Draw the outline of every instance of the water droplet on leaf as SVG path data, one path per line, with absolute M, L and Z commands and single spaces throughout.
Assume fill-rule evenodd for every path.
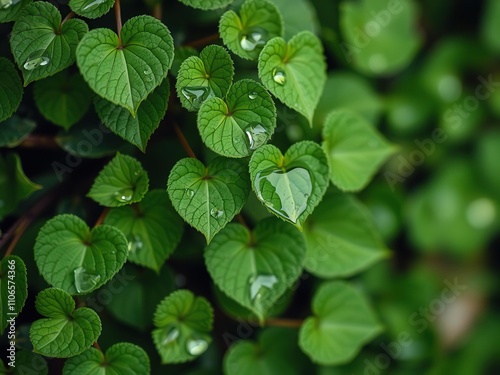
M 249 144 L 249 149 L 254 150 L 266 143 L 268 134 L 265 128 L 261 124 L 257 123 L 251 123 L 246 127 L 245 132 L 248 138 Z
M 186 349 L 188 353 L 194 356 L 198 356 L 205 352 L 206 351 L 208 347 L 208 343 L 205 339 L 196 337 L 197 336 L 193 336 L 186 341 Z
M 185 87 L 180 90 L 182 94 L 196 109 L 200 108 L 203 102 L 208 99 L 214 96 L 214 94 L 211 88 L 207 87 L 200 86 L 196 87 Z
M 115 196 L 116 200 L 123 203 L 124 202 L 130 202 L 132 199 L 134 191 L 131 189 L 127 188 L 115 193 Z
M 12 6 L 15 5 L 21 1 L 22 0 L 0 0 L 0 10 L 3 9 L 7 9 Z
M 91 271 L 87 271 L 84 267 L 79 267 L 74 270 L 75 289 L 76 288 L 78 293 L 85 293 L 91 291 L 96 286 L 99 281 L 101 276 L 97 274 L 92 273 Z
M 185 189 L 184 191 L 186 196 L 189 198 L 192 198 L 194 195 L 194 191 L 191 189 Z
M 81 9 L 84 10 L 90 10 L 88 9 L 94 8 L 101 4 L 102 4 L 107 0 L 96 0 L 91 2 Z
M 25 70 L 33 70 L 39 67 L 48 65 L 50 63 L 50 59 L 47 57 L 42 55 L 46 52 L 42 50 L 40 50 L 30 54 L 30 55 L 27 60 L 23 66 Z
M 179 330 L 175 324 L 171 324 L 165 328 L 163 336 L 161 341 L 161 345 L 165 346 L 172 343 L 176 341 L 180 334 Z
M 224 213 L 223 211 L 218 209 L 219 208 L 212 208 L 210 212 L 210 215 L 216 219 L 218 219 L 222 217 Z
M 131 252 L 135 252 L 142 249 L 143 247 L 142 237 L 138 234 L 134 234 L 128 240 L 128 251 Z
M 245 34 L 241 34 L 240 41 L 240 45 L 243 50 L 250 52 L 254 51 L 257 47 L 266 45 L 266 40 L 267 32 L 263 28 L 255 27 Z
M 254 91 L 255 92 L 250 92 L 248 96 L 249 98 L 249 99 L 253 100 L 257 98 L 258 97 L 258 93 Z
M 251 277 L 249 281 L 250 285 L 250 298 L 252 301 L 260 296 L 260 292 L 262 287 L 269 289 L 272 289 L 273 287 L 278 281 L 277 277 L 274 275 L 259 275 L 255 277 Z
M 275 68 L 272 73 L 273 77 L 273 79 L 276 83 L 280 85 L 284 85 L 286 82 L 286 77 L 285 72 L 279 69 L 280 68 Z

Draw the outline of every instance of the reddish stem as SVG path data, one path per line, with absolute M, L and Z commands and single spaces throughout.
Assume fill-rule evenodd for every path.
M 175 130 L 177 136 L 183 147 L 189 156 L 196 159 L 196 156 L 193 151 L 183 133 L 178 125 L 174 123 L 174 132 Z

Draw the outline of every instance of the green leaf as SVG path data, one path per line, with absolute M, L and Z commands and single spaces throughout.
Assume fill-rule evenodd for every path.
M 100 97 L 96 96 L 94 102 L 96 111 L 103 123 L 116 134 L 136 146 L 145 153 L 146 146 L 151 136 L 158 127 L 166 112 L 170 93 L 169 79 L 165 79 L 140 105 L 134 118 L 129 111 L 122 107 L 114 104 Z
M 0 124 L 0 147 L 7 147 L 12 148 L 17 146 L 34 130 L 36 126 L 35 122 L 28 119 L 22 118 L 16 115 L 10 117 L 5 121 Z
M 117 207 L 127 205 L 141 201 L 148 190 L 149 184 L 149 179 L 147 173 L 142 166 L 137 160 L 129 156 L 118 153 L 101 171 L 95 180 L 87 196 L 91 198 L 100 204 L 107 207 Z
M 46 222 L 39 232 L 34 247 L 34 256 L 40 273 L 48 283 L 73 295 L 87 294 L 103 285 L 108 281 L 121 269 L 127 258 L 128 247 L 127 240 L 123 233 L 114 227 L 107 225 L 101 225 L 90 230 L 83 220 L 73 215 L 64 214 L 57 216 Z
M 328 186 L 328 166 L 326 156 L 319 145 L 310 141 L 301 141 L 291 146 L 283 157 L 280 150 L 272 145 L 266 145 L 255 151 L 251 158 L 249 166 L 252 186 L 258 198 L 266 206 L 267 210 L 280 218 L 293 224 L 301 230 L 304 222 L 321 200 Z
M 313 297 L 312 306 L 313 316 L 306 319 L 300 330 L 299 346 L 314 362 L 324 365 L 336 365 L 348 362 L 355 357 L 363 345 L 369 342 L 383 330 L 377 319 L 362 293 L 348 284 L 340 281 L 332 281 L 321 285 Z
M 222 8 L 226 6 L 227 6 L 233 2 L 233 0 L 178 0 L 185 5 L 198 9 L 207 10 L 212 10 Z
M 7 59 L 3 57 L 0 57 L 0 70 L 2 73 L 2 79 L 0 82 L 0 123 L 12 116 L 19 106 L 21 102 L 23 94 L 23 87 L 19 76 L 13 64 Z
M 169 71 L 172 76 L 177 77 L 181 66 L 184 61 L 188 58 L 192 56 L 197 56 L 198 52 L 195 48 L 191 47 L 176 46 L 174 59 L 171 67 Z
M 80 74 L 74 74 L 69 77 L 68 70 L 35 83 L 34 88 L 34 97 L 36 105 L 40 112 L 45 118 L 53 123 L 62 127 L 68 129 L 82 118 L 88 110 L 91 101 L 92 93 Z
M 258 66 L 259 76 L 268 90 L 287 106 L 297 111 L 306 117 L 311 126 L 315 109 L 321 96 L 326 80 L 326 65 L 321 42 L 315 35 L 308 31 L 303 31 L 294 36 L 287 44 L 285 40 L 279 37 L 274 38 L 267 43 L 260 54 Z
M 362 271 L 381 259 L 387 256 L 388 252 L 374 226 L 370 214 L 363 205 L 353 197 L 337 191 L 331 188 L 325 196 L 321 204 L 316 209 L 304 227 L 304 231 L 307 247 L 306 259 L 303 266 L 315 276 L 326 278 L 347 277 Z
M 227 11 L 220 19 L 219 28 L 219 32 L 224 42 L 233 53 L 245 59 L 256 60 L 267 41 L 275 37 L 279 37 L 283 36 L 283 24 L 280 12 L 273 3 L 266 0 L 246 0 L 241 7 L 239 15 L 232 10 Z
M 109 11 L 113 6 L 116 0 L 70 0 L 69 5 L 72 11 L 81 16 L 93 19 L 98 18 L 109 12 Z
M 34 192 L 42 188 L 41 186 L 32 182 L 25 174 L 22 167 L 20 157 L 16 154 L 9 154 L 4 158 L 0 158 L 0 218 L 2 218 L 13 211 L 17 206 L 19 202 L 27 198 Z
M 61 15 L 55 6 L 45 1 L 37 1 L 24 7 L 20 15 L 20 19 L 14 24 L 10 41 L 11 49 L 15 60 L 23 75 L 25 86 L 34 81 L 42 79 L 64 70 L 75 62 L 75 53 L 77 46 L 88 31 L 88 26 L 84 21 L 77 19 L 69 19 L 61 25 Z
M 95 29 L 85 35 L 78 47 L 76 53 L 78 66 L 83 76 L 92 90 L 105 99 L 129 110 L 134 117 L 140 105 L 148 96 L 165 78 L 172 63 L 174 53 L 173 40 L 167 27 L 160 21 L 150 16 L 142 15 L 130 19 L 122 27 L 120 37 L 109 29 Z
M 44 357 L 31 351 L 25 350 L 17 350 L 16 355 L 15 366 L 12 373 L 8 372 L 7 373 L 15 375 L 48 375 L 48 366 L 47 362 Z M 0 368 L 0 373 L 2 373 L 1 370 Z
M 239 160 L 234 160 L 217 157 L 206 167 L 198 160 L 191 158 L 182 159 L 172 168 L 168 180 L 167 190 L 174 207 L 184 220 L 203 234 L 208 242 L 240 211 L 247 199 L 250 191 L 248 174 L 245 163 Z
M 228 157 L 239 158 L 247 156 L 254 150 L 266 143 L 271 138 L 276 126 L 276 110 L 273 100 L 265 88 L 253 80 L 246 79 L 236 82 L 230 89 L 225 100 L 218 98 L 210 98 L 204 102 L 198 114 L 197 125 L 203 140 L 208 147 L 218 154 Z
M 83 307 L 75 310 L 75 303 L 72 297 L 63 290 L 55 288 L 50 288 L 44 290 L 38 294 L 35 302 L 35 306 L 38 312 L 47 318 L 37 320 L 32 323 L 30 330 L 30 339 L 33 345 L 35 351 L 45 356 L 59 358 L 67 358 L 80 354 L 91 346 L 93 342 L 97 340 L 101 332 L 101 322 L 99 317 L 95 311 L 89 308 Z
M 396 147 L 388 143 L 376 129 L 362 117 L 345 109 L 331 112 L 327 117 L 323 131 L 323 148 L 328 157 L 330 168 L 330 177 L 333 183 L 343 191 L 357 191 L 363 189 L 370 181 L 380 166 L 386 161 L 388 157 L 396 151 Z
M 204 48 L 199 56 L 192 56 L 187 58 L 181 65 L 177 77 L 176 88 L 177 94 L 181 101 L 182 106 L 190 111 L 197 111 L 205 100 L 214 96 L 221 98 L 225 96 L 232 82 L 234 74 L 234 68 L 232 59 L 226 49 L 220 46 L 215 45 L 211 45 Z
M 285 31 L 285 39 L 288 40 L 298 33 L 307 30 L 315 34 L 319 34 L 321 27 L 317 18 L 316 11 L 311 1 L 307 0 L 294 0 L 293 6 L 290 6 L 289 0 L 272 0 L 278 9 L 282 17 Z
M 179 290 L 172 293 L 168 296 L 158 305 L 154 318 L 154 324 L 157 328 L 152 331 L 153 340 L 162 359 L 162 364 L 171 363 L 179 363 L 193 360 L 205 352 L 212 339 L 208 333 L 212 330 L 213 320 L 213 310 L 209 302 L 204 297 L 196 297 L 193 293 L 188 290 Z
M 22 1 L 17 1 L 11 5 L 6 8 L 4 6 L 0 11 L 0 23 L 4 23 L 13 21 L 17 20 L 18 17 L 22 9 L 28 4 L 32 2 L 32 0 L 20 0 Z
M 273 305 L 297 279 L 301 273 L 306 249 L 302 234 L 296 229 L 279 220 L 269 218 L 258 223 L 252 235 L 247 228 L 239 224 L 229 224 L 219 233 L 205 249 L 205 259 L 208 271 L 215 283 L 221 290 L 240 304 L 255 313 L 262 322 Z
M 168 195 L 165 191 L 153 190 L 146 194 L 143 200 L 135 206 L 128 206 L 116 208 L 111 210 L 106 217 L 105 223 L 116 227 L 122 231 L 128 239 L 129 243 L 129 249 L 128 260 L 152 269 L 158 272 L 166 260 L 173 252 L 179 243 L 183 233 L 183 222 L 171 206 Z
M 3 333 L 5 329 L 9 326 L 9 319 L 14 319 L 21 311 L 25 303 L 27 296 L 27 275 L 25 265 L 21 258 L 11 255 L 1 260 L 0 267 L 0 293 L 1 297 L 0 302 L 0 308 L 1 320 L 0 333 Z M 14 320 L 14 325 L 10 326 L 8 333 L 14 333 L 16 328 Z
M 150 374 L 150 362 L 147 353 L 140 347 L 131 343 L 121 342 L 114 345 L 107 349 L 105 354 L 95 348 L 92 347 L 79 355 L 71 358 L 65 363 L 63 370 L 63 375 L 87 375 L 91 374 L 108 375 L 145 375 Z

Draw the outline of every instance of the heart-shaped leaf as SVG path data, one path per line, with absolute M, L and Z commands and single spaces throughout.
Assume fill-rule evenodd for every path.
M 348 277 L 365 269 L 377 261 L 387 256 L 388 252 L 373 224 L 370 214 L 363 205 L 354 198 L 335 189 L 330 189 L 312 215 L 309 221 L 304 225 L 304 231 L 307 247 L 306 259 L 304 263 L 305 269 L 317 276 L 325 278 L 342 277 Z
M 43 225 L 37 237 L 34 249 L 34 255 L 39 271 L 48 283 L 73 295 L 86 294 L 102 286 L 114 276 L 121 268 L 127 259 L 128 246 L 127 239 L 120 230 L 108 225 L 102 225 L 95 228 L 90 231 L 87 225 L 79 218 L 73 215 L 64 214 L 56 216 Z
M 116 227 L 122 231 L 129 240 L 129 249 L 128 260 L 150 268 L 158 272 L 169 255 L 171 255 L 179 243 L 183 233 L 183 221 L 173 209 L 169 200 L 168 195 L 165 191 L 153 190 L 148 193 L 140 203 L 135 206 L 128 206 L 116 208 L 111 210 L 106 217 L 105 223 Z
M 12 1 L 12 5 L 11 3 L 8 7 L 3 6 L 3 7 L 0 11 L 0 23 L 4 23 L 14 21 L 17 19 L 22 9 L 28 4 L 32 2 L 32 0 L 17 0 L 16 2 Z
M 22 118 L 16 115 L 10 117 L 0 125 L 0 147 L 7 147 L 12 148 L 17 146 L 36 128 L 36 123 L 29 119 Z
M 69 5 L 72 11 L 81 16 L 93 19 L 98 18 L 109 12 L 109 11 L 114 4 L 116 0 L 70 0 Z
M 313 297 L 312 306 L 313 316 L 306 319 L 300 330 L 299 344 L 302 350 L 315 362 L 325 365 L 336 365 L 350 361 L 359 351 L 361 347 L 380 333 L 382 329 L 374 313 L 361 292 L 345 282 L 333 281 L 321 285 Z
M 205 47 L 201 52 L 199 56 L 192 56 L 183 61 L 178 72 L 176 86 L 177 94 L 181 101 L 182 106 L 190 111 L 197 111 L 205 100 L 214 96 L 221 98 L 225 96 L 232 82 L 234 74 L 234 68 L 232 59 L 226 49 L 220 46 L 214 45 Z
M 173 167 L 169 176 L 167 190 L 174 207 L 186 222 L 204 234 L 208 243 L 241 209 L 250 193 L 249 180 L 245 162 L 238 160 L 234 160 L 218 157 L 206 167 L 198 160 L 191 158 L 182 159 Z
M 38 1 L 29 4 L 22 9 L 19 21 L 14 24 L 10 41 L 11 49 L 15 60 L 24 77 L 24 87 L 32 82 L 52 75 L 63 70 L 75 62 L 75 53 L 77 46 L 88 31 L 88 26 L 84 21 L 77 19 L 70 19 L 61 24 L 61 15 L 55 6 L 45 1 Z
M 182 3 L 186 5 L 197 9 L 208 10 L 212 10 L 222 8 L 232 3 L 234 1 L 232 0 L 178 0 Z
M 153 340 L 162 359 L 162 364 L 171 363 L 178 363 L 190 361 L 195 359 L 206 351 L 211 341 L 209 333 L 212 329 L 213 321 L 213 310 L 209 302 L 204 297 L 196 297 L 193 293 L 188 290 L 177 290 L 165 298 L 158 306 L 154 316 L 154 324 L 157 328 L 152 331 Z
M 91 103 L 92 93 L 80 74 L 69 75 L 67 71 L 63 72 L 35 83 L 34 86 L 34 97 L 37 107 L 42 115 L 48 120 L 55 124 L 67 129 L 80 120 L 86 113 Z
M 243 3 L 238 14 L 232 10 L 227 11 L 220 19 L 219 27 L 219 31 L 225 45 L 235 54 L 245 59 L 256 60 L 263 47 L 271 38 L 283 36 L 283 22 L 280 13 L 274 4 L 267 0 L 248 0 Z
M 356 114 L 347 110 L 339 110 L 331 113 L 327 116 L 323 130 L 323 148 L 328 157 L 330 168 L 330 176 L 333 183 L 343 191 L 356 191 L 365 187 L 378 169 L 397 148 L 388 143 L 374 127 L 363 118 Z
M 121 342 L 114 345 L 107 349 L 105 354 L 99 350 L 92 347 L 79 355 L 71 358 L 66 361 L 63 370 L 63 375 L 88 375 L 92 373 L 102 375 L 143 375 L 150 374 L 150 361 L 146 352 L 140 347 L 131 343 Z
M 169 79 L 165 79 L 140 105 L 134 118 L 128 110 L 123 107 L 114 104 L 100 97 L 96 96 L 94 101 L 96 112 L 103 123 L 116 134 L 136 146 L 144 152 L 147 144 L 151 136 L 158 127 L 166 112 L 170 93 Z
M 104 206 L 111 207 L 117 207 L 127 205 L 141 201 L 148 189 L 149 185 L 149 179 L 147 173 L 136 159 L 129 156 L 118 153 L 101 171 L 95 180 L 88 194 L 89 197 Z
M 77 64 L 82 74 L 89 85 L 98 95 L 111 102 L 128 109 L 134 117 L 140 104 L 164 79 L 172 63 L 174 53 L 173 40 L 167 27 L 160 21 L 150 16 L 142 15 L 130 19 L 124 24 L 119 37 L 111 29 L 94 29 L 86 35 L 79 44 L 76 52 Z
M 11 329 L 15 330 L 15 317 L 19 314 L 23 307 L 27 297 L 27 278 L 26 267 L 21 258 L 11 255 L 1 260 L 0 267 L 0 308 L 1 318 L 0 333 L 3 333 L 6 327 L 12 322 Z
M 63 290 L 55 288 L 50 288 L 44 290 L 38 294 L 35 302 L 35 306 L 38 312 L 47 318 L 37 320 L 32 323 L 30 330 L 30 339 L 36 352 L 48 357 L 67 358 L 80 354 L 90 347 L 99 337 L 102 328 L 100 318 L 94 310 L 84 307 L 75 310 L 75 303 L 72 297 Z
M 303 31 L 294 36 L 287 44 L 285 40 L 279 37 L 271 39 L 264 47 L 259 57 L 258 69 L 260 78 L 269 91 L 287 106 L 299 112 L 307 118 L 311 127 L 315 109 L 321 96 L 326 80 L 326 65 L 320 40 L 312 33 L 308 31 Z
M 260 221 L 251 235 L 247 228 L 239 224 L 228 224 L 212 241 L 205 250 L 205 259 L 208 271 L 216 284 L 221 290 L 240 304 L 254 312 L 262 323 L 271 307 L 300 276 L 306 249 L 303 236 L 298 230 L 281 221 L 270 218 Z
M 0 57 L 0 70 L 2 73 L 2 78 L 0 82 L 0 122 L 1 122 L 9 118 L 18 108 L 23 95 L 23 89 L 20 78 L 13 64 L 7 58 Z
M 208 147 L 220 155 L 238 158 L 248 156 L 251 152 L 264 144 L 271 138 L 276 126 L 276 110 L 273 100 L 265 88 L 253 80 L 246 79 L 236 82 L 230 89 L 225 100 L 218 98 L 210 98 L 204 102 L 198 114 L 197 125 L 203 140 Z
M 302 141 L 291 146 L 283 157 L 280 150 L 272 145 L 266 145 L 255 151 L 251 158 L 249 165 L 252 187 L 258 198 L 270 212 L 282 219 L 292 223 L 301 230 L 304 222 L 321 200 L 329 184 L 328 175 L 328 164 L 325 154 L 319 145 L 310 141 Z

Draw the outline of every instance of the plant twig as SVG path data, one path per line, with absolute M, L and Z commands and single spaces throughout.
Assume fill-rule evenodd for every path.
M 101 352 L 102 352 L 102 351 L 97 341 L 96 340 L 93 344 L 94 347 Z
M 175 130 L 177 136 L 183 147 L 189 156 L 193 158 L 197 159 L 196 156 L 193 151 L 184 135 L 181 130 L 179 126 L 175 123 L 174 124 L 174 132 Z
M 292 328 L 300 328 L 304 322 L 303 320 L 295 319 L 275 318 L 271 318 L 266 320 L 265 324 L 267 325 L 265 326 L 281 327 Z
M 104 221 L 109 211 L 109 207 L 106 207 L 102 212 L 96 222 L 94 226 L 95 227 L 96 227 L 102 224 Z
M 162 18 L 162 4 L 163 3 L 159 2 L 154 6 L 153 11 L 153 16 L 159 20 L 163 19 Z
M 213 42 L 217 41 L 220 37 L 219 33 L 215 33 L 206 37 L 201 38 L 197 40 L 184 44 L 184 47 L 191 47 L 196 48 L 203 47 Z
M 237 221 L 242 225 L 248 228 L 248 225 L 247 225 L 245 220 L 241 214 L 237 214 L 236 217 Z
M 63 24 L 68 20 L 74 17 L 75 15 L 75 13 L 71 11 L 72 12 L 69 12 L 67 16 L 62 20 L 60 28 L 61 29 Z
M 120 0 L 116 0 L 114 6 L 116 19 L 117 33 L 119 39 L 119 43 L 121 47 L 122 45 L 121 34 L 122 24 L 121 11 L 121 7 Z
M 44 135 L 35 135 L 31 134 L 20 143 L 17 147 L 25 148 L 48 149 L 59 149 L 59 146 L 53 137 L 48 136 Z

